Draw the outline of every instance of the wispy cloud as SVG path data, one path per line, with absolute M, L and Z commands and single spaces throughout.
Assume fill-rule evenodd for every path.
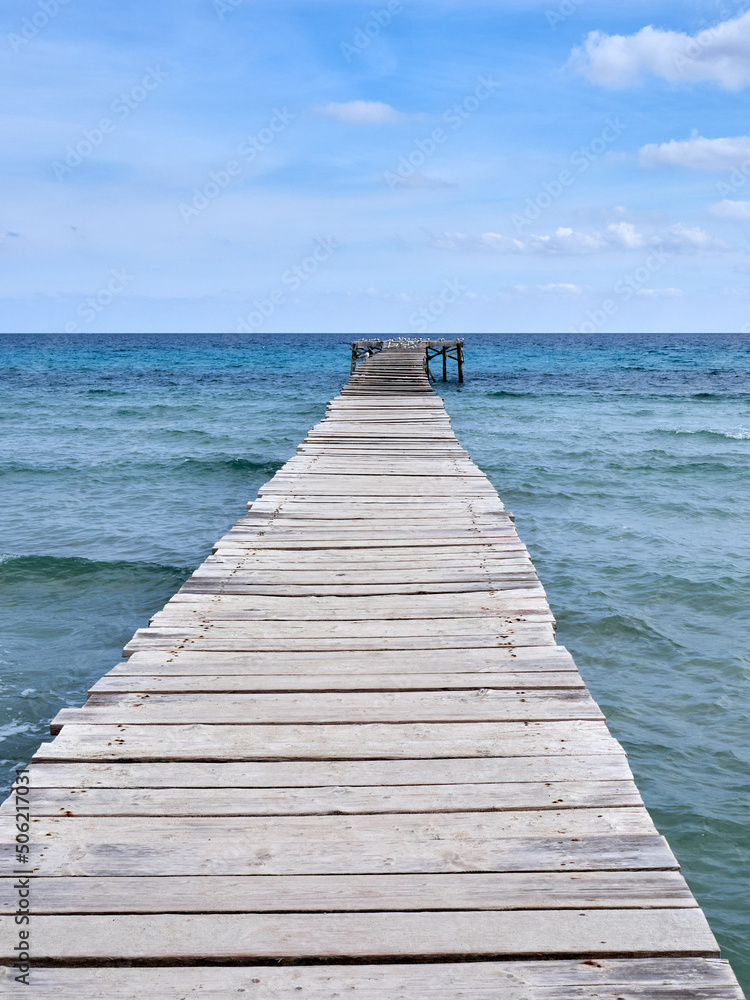
M 712 215 L 722 218 L 745 220 L 750 219 L 750 201 L 734 201 L 729 199 L 725 199 L 720 202 L 713 204 L 710 209 Z
M 584 291 L 583 287 L 579 285 L 571 283 L 553 283 L 544 285 L 539 284 L 531 286 L 525 285 L 518 285 L 514 286 L 514 290 L 521 294 L 534 294 L 541 293 L 549 295 L 580 296 Z
M 481 251 L 505 254 L 539 254 L 557 256 L 574 256 L 598 254 L 620 250 L 631 251 L 660 247 L 678 253 L 688 253 L 701 250 L 727 250 L 727 244 L 698 227 L 687 227 L 681 223 L 649 236 L 637 231 L 631 222 L 610 223 L 605 229 L 586 233 L 560 226 L 553 233 L 530 235 L 521 239 L 490 232 L 474 236 L 464 233 L 445 233 L 433 240 L 433 246 L 438 249 L 461 251 Z
M 654 289 L 652 288 L 642 288 L 637 291 L 636 295 L 643 298 L 654 299 L 664 299 L 677 298 L 683 295 L 682 289 L 671 287 Z
M 610 35 L 600 31 L 591 31 L 582 45 L 573 50 L 569 64 L 595 84 L 612 88 L 622 88 L 640 84 L 647 75 L 660 77 L 671 83 L 715 82 L 727 89 L 737 90 L 750 83 L 750 11 L 693 35 L 648 26 L 631 35 Z
M 709 171 L 724 171 L 750 161 L 750 137 L 744 136 L 729 138 L 708 139 L 694 134 L 690 139 L 682 141 L 673 140 L 659 144 L 649 144 L 642 147 L 639 153 L 640 165 L 646 167 L 669 166 L 677 166 Z
M 408 120 L 409 116 L 398 111 L 386 103 L 357 100 L 344 103 L 330 103 L 320 108 L 321 113 L 347 124 L 389 124 Z

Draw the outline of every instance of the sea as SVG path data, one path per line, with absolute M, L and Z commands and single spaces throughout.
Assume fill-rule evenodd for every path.
M 437 382 L 459 440 L 494 483 L 526 541 L 557 618 L 559 641 L 569 648 L 616 736 L 627 749 L 639 788 L 660 831 L 667 837 L 736 974 L 750 990 L 750 613 L 750 335 L 475 335 L 465 337 L 465 382 Z M 0 752 L 3 789 L 49 733 L 48 723 L 62 706 L 80 706 L 91 684 L 121 659 L 121 647 L 172 595 L 295 448 L 349 376 L 351 335 L 0 335 Z

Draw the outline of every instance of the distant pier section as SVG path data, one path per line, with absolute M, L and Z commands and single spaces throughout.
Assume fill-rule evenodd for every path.
M 385 349 L 424 349 L 424 364 L 426 373 L 431 381 L 435 380 L 429 366 L 430 361 L 439 356 L 442 360 L 442 381 L 446 383 L 448 376 L 448 359 L 456 361 L 458 382 L 463 384 L 463 343 L 463 339 L 445 340 L 446 339 L 394 338 L 392 339 L 362 339 L 352 342 L 351 373 L 352 375 L 361 361 L 371 357 Z

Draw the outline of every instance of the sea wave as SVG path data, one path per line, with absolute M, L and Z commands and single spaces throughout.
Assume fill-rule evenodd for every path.
M 22 582 L 60 582 L 85 581 L 97 576 L 100 583 L 106 578 L 116 579 L 119 583 L 127 576 L 130 583 L 155 579 L 163 580 L 165 576 L 184 579 L 193 571 L 193 567 L 179 566 L 137 561 L 100 561 L 79 557 L 63 557 L 26 554 L 0 553 L 0 588 Z
M 675 436 L 704 437 L 710 439 L 741 440 L 750 440 L 750 430 L 742 428 L 740 428 L 735 431 L 729 431 L 707 428 L 690 429 L 680 428 L 656 428 L 653 433 Z
M 74 461 L 68 460 L 58 463 L 48 458 L 37 463 L 12 461 L 0 463 L 0 476 L 17 474 L 54 475 L 85 472 L 91 470 L 110 470 L 114 475 L 126 470 L 128 478 L 143 472 L 151 473 L 162 470 L 161 474 L 172 474 L 176 471 L 185 470 L 218 474 L 222 472 L 241 473 L 268 478 L 274 475 L 286 459 L 274 460 L 267 459 L 255 460 L 246 458 L 218 455 L 210 458 L 188 457 L 175 457 L 165 460 L 138 460 L 132 457 L 116 461 Z

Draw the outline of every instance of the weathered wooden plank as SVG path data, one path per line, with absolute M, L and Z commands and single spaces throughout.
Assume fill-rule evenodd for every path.
M 481 592 L 469 593 L 460 600 L 438 594 L 416 595 L 408 602 L 392 597 L 349 598 L 313 597 L 301 599 L 267 596 L 247 597 L 231 595 L 200 595 L 178 592 L 165 604 L 165 609 L 205 609 L 220 615 L 224 610 L 235 611 L 264 620 L 322 621 L 327 620 L 376 620 L 399 621 L 412 618 L 421 619 L 448 618 L 458 620 L 464 618 L 495 617 L 507 609 L 510 603 L 527 598 L 545 598 L 545 593 L 540 584 L 534 589 L 526 588 L 515 591 Z
M 296 651 L 311 652 L 450 649 L 530 647 L 554 644 L 554 627 L 552 622 L 519 622 L 508 620 L 501 629 L 483 634 L 454 636 L 441 634 L 364 636 L 358 639 L 347 637 L 280 637 L 270 638 L 249 634 L 233 623 L 216 623 L 199 628 L 186 625 L 178 628 L 160 627 L 138 630 L 133 638 L 124 648 L 123 653 L 125 657 L 142 650 L 188 648 L 205 651 L 228 652 L 292 652 Z
M 412 496 L 428 495 L 432 497 L 449 496 L 480 496 L 491 495 L 495 492 L 489 480 L 476 477 L 404 476 L 370 476 L 342 475 L 334 477 L 318 476 L 313 474 L 283 476 L 278 474 L 258 490 L 259 496 L 287 493 L 314 495 L 353 496 L 367 495 L 378 497 L 407 495 Z
M 240 538 L 283 541 L 292 542 L 298 533 L 301 540 L 325 538 L 329 531 L 331 541 L 348 540 L 372 543 L 375 548 L 380 541 L 384 548 L 390 548 L 392 542 L 412 543 L 404 547 L 417 547 L 422 540 L 427 547 L 440 546 L 444 548 L 461 547 L 466 544 L 508 544 L 521 542 L 511 516 L 507 511 L 491 513 L 473 514 L 466 510 L 441 511 L 439 516 L 415 517 L 403 513 L 398 517 L 391 517 L 374 507 L 370 511 L 370 517 L 365 520 L 365 516 L 371 505 L 362 505 L 357 518 L 340 519 L 338 505 L 322 502 L 316 514 L 310 512 L 305 518 L 286 510 L 265 514 L 250 510 L 246 516 L 237 521 L 224 537 L 228 540 Z
M 586 690 L 510 691 L 484 688 L 471 691 L 314 692 L 302 694 L 185 693 L 179 694 L 92 694 L 84 708 L 62 709 L 50 725 L 53 732 L 68 723 L 91 725 L 146 724 L 164 725 L 200 723 L 209 718 L 213 724 L 282 723 L 423 722 L 514 721 L 522 720 L 603 719 L 602 712 Z
M 391 674 L 288 674 L 266 675 L 250 674 L 234 675 L 214 674 L 182 675 L 130 673 L 122 671 L 105 675 L 90 689 L 89 693 L 123 693 L 127 692 L 160 693 L 243 693 L 309 691 L 350 691 L 465 690 L 486 688 L 511 690 L 516 689 L 579 689 L 584 687 L 582 678 L 576 671 L 521 673 Z
M 34 969 L 34 984 L 40 997 L 54 996 L 60 1000 L 79 1000 L 83 996 L 121 1000 L 183 1000 L 196 995 L 210 1000 L 224 1000 L 232 994 L 246 992 L 271 1000 L 296 1000 L 301 991 L 306 1000 L 335 1000 L 343 995 L 364 996 L 371 1000 L 420 997 L 431 1000 L 559 1000 L 745 1000 L 728 963 L 717 959 L 670 958 L 622 960 L 598 956 L 596 961 L 566 960 L 452 963 L 431 964 L 428 970 L 421 964 L 251 966 L 182 966 L 139 968 L 63 967 Z M 0 983 L 18 992 L 11 968 L 0 969 Z
M 394 519 L 430 518 L 432 512 L 442 517 L 453 514 L 463 517 L 474 515 L 483 516 L 508 513 L 498 495 L 435 497 L 423 494 L 413 495 L 385 496 L 351 495 L 344 491 L 333 495 L 312 495 L 301 491 L 294 494 L 269 492 L 249 502 L 247 517 L 251 517 L 255 514 L 282 513 L 286 516 L 311 516 L 315 518 L 354 518 L 361 520 L 369 514 L 376 518 L 385 516 Z
M 214 554 L 203 563 L 206 571 L 219 569 L 230 572 L 239 569 L 250 571 L 274 569 L 283 572 L 296 569 L 311 571 L 342 567 L 346 569 L 359 568 L 366 571 L 392 569 L 401 571 L 409 569 L 428 571 L 462 568 L 475 570 L 482 567 L 498 571 L 526 569 L 533 565 L 525 549 L 515 544 L 511 546 L 473 545 L 470 551 L 463 552 L 461 546 L 425 546 L 421 552 L 412 547 L 398 546 L 391 548 L 346 544 L 338 547 L 325 540 L 313 540 L 297 549 L 290 546 L 279 548 L 257 545 L 258 539 L 242 544 L 239 540 L 216 543 Z
M 393 958 L 411 956 L 530 956 L 544 953 L 552 957 L 589 955 L 651 956 L 657 954 L 718 957 L 720 951 L 701 911 L 695 907 L 657 910 L 506 911 L 431 913 L 261 914 L 172 914 L 35 916 L 37 958 L 42 960 L 79 961 L 108 959 L 227 960 L 298 958 Z M 10 916 L 0 917 L 0 959 L 12 962 L 18 934 Z
M 383 521 L 403 525 L 414 523 L 429 528 L 433 522 L 437 524 L 446 518 L 461 519 L 461 524 L 473 524 L 473 520 L 488 517 L 509 517 L 508 513 L 499 497 L 461 498 L 457 501 L 442 497 L 433 501 L 427 495 L 414 498 L 401 497 L 397 500 L 372 497 L 347 498 L 342 496 L 311 497 L 301 493 L 292 495 L 266 495 L 251 502 L 246 518 L 241 518 L 238 524 L 253 524 L 258 517 L 279 516 L 300 521 L 302 527 L 307 519 L 333 521 L 342 526 L 353 526 L 373 522 L 374 527 Z
M 354 639 L 379 638 L 384 630 L 383 619 L 301 621 L 260 619 L 249 613 L 231 608 L 181 610 L 176 606 L 167 606 L 164 610 L 153 617 L 151 627 L 161 630 L 183 630 L 187 627 L 196 630 L 223 628 L 233 633 L 266 638 L 290 637 L 330 639 L 334 637 Z M 509 610 L 506 616 L 467 617 L 459 619 L 433 618 L 429 619 L 407 618 L 390 621 L 386 627 L 391 636 L 423 637 L 428 635 L 453 637 L 487 635 L 491 637 L 507 628 L 508 622 L 527 619 L 537 622 L 553 620 L 545 599 L 531 598 L 524 603 L 514 598 L 515 611 Z
M 336 786 L 307 789 L 196 788 L 188 789 L 91 789 L 76 787 L 65 789 L 35 789 L 33 795 L 33 816 L 264 816 L 506 811 L 522 809 L 570 809 L 586 807 L 640 807 L 643 803 L 632 781 L 588 781 L 418 785 Z M 0 811 L 0 815 L 14 813 L 10 800 Z
M 185 583 L 181 589 L 182 593 L 256 595 L 300 597 L 309 596 L 339 596 L 400 595 L 407 596 L 425 594 L 464 594 L 471 591 L 484 592 L 488 590 L 517 589 L 526 582 L 531 587 L 539 586 L 535 572 L 509 574 L 503 578 L 498 577 L 448 582 L 425 581 L 412 583 L 390 581 L 372 584 L 341 582 L 332 584 L 320 583 L 278 583 L 270 579 L 238 582 L 230 577 L 223 581 L 203 581 L 192 578 Z
M 42 744 L 32 760 L 39 763 L 60 761 L 175 760 L 213 761 L 305 759 L 309 760 L 402 759 L 468 757 L 608 754 L 623 752 L 601 721 L 568 721 L 564 722 L 450 723 L 300 725 L 120 725 L 111 728 L 94 725 L 67 724 L 52 743 Z
M 697 903 L 680 873 L 675 871 L 626 872 L 462 873 L 447 875 L 163 876 L 155 887 L 153 877 L 34 877 L 33 904 L 35 914 L 76 913 L 262 912 L 290 912 L 472 910 L 656 909 L 697 907 Z M 19 900 L 12 877 L 0 878 L 0 914 L 14 914 Z
M 339 674 L 353 673 L 359 676 L 370 671 L 399 674 L 407 670 L 410 674 L 433 673 L 537 671 L 541 672 L 576 671 L 575 665 L 567 650 L 559 646 L 534 646 L 463 649 L 412 650 L 406 655 L 401 651 L 331 651 L 323 653 L 313 651 L 273 653 L 199 651 L 190 649 L 156 650 L 136 652 L 126 661 L 116 666 L 111 673 L 159 673 L 163 675 L 195 674 L 199 673 L 293 675 L 335 672 Z
M 44 875 L 313 874 L 442 873 L 457 871 L 573 871 L 675 868 L 645 809 L 634 807 L 609 808 L 559 810 L 524 810 L 512 812 L 347 815 L 343 816 L 287 816 L 282 823 L 275 817 L 200 817 L 36 817 L 31 824 L 36 847 L 33 871 Z M 0 826 L 5 841 L 0 846 L 1 874 L 13 874 L 16 865 L 11 820 L 3 816 Z
M 194 577 L 206 579 L 219 579 L 229 575 L 250 576 L 260 579 L 270 578 L 273 582 L 302 582 L 319 580 L 323 582 L 344 578 L 356 583 L 370 583 L 382 580 L 392 580 L 408 582 L 473 580 L 479 578 L 490 581 L 495 577 L 515 573 L 533 572 L 531 561 L 526 557 L 487 557 L 451 563 L 440 560 L 433 564 L 425 560 L 403 561 L 390 559 L 358 566 L 356 560 L 338 563 L 335 558 L 326 558 L 319 562 L 297 563 L 293 557 L 285 563 L 275 559 L 271 568 L 256 559 L 257 566 L 249 559 L 220 556 L 212 556 L 195 572 Z
M 370 1000 L 404 1000 L 418 997 L 427 1000 L 628 1000 L 745 1000 L 728 963 L 717 959 L 692 958 L 616 959 L 600 956 L 594 961 L 581 960 L 446 962 L 428 965 L 408 963 L 367 965 L 203 966 L 34 968 L 33 983 L 37 996 L 68 1000 L 89 996 L 111 1000 L 183 1000 L 187 997 L 221 1000 L 242 992 L 268 1000 L 296 1000 L 301 995 L 307 1000 L 335 1000 L 342 996 L 366 997 Z M 12 980 L 17 971 L 8 966 L 0 970 L 0 987 L 17 994 L 19 985 Z
M 397 760 L 228 762 L 222 763 L 189 762 L 117 763 L 33 764 L 30 769 L 30 781 L 33 788 L 219 788 L 306 787 L 342 785 L 428 785 L 462 783 L 601 781 L 630 781 L 632 777 L 625 755 L 621 753 L 590 756 L 560 756 Z
M 272 553 L 283 552 L 301 552 L 336 553 L 335 558 L 355 558 L 362 552 L 366 558 L 380 557 L 402 559 L 409 556 L 456 558 L 466 559 L 479 555 L 510 553 L 527 553 L 526 548 L 509 529 L 502 533 L 494 528 L 486 531 L 438 537 L 421 533 L 407 527 L 400 531 L 383 529 L 379 531 L 372 529 L 366 534 L 361 528 L 335 531 L 294 528 L 279 530 L 274 526 L 273 530 L 254 530 L 230 531 L 215 544 L 223 550 L 233 547 L 242 552 Z

